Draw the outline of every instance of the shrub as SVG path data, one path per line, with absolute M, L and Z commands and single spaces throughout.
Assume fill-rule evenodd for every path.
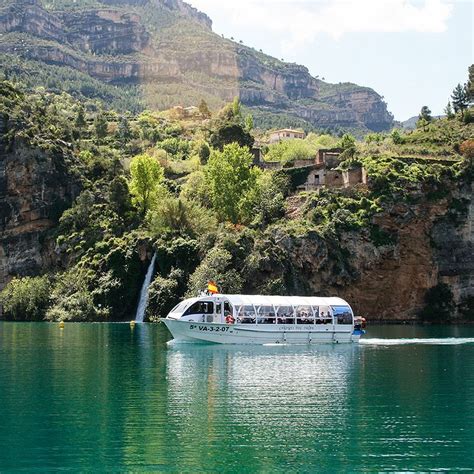
M 403 144 L 405 143 L 405 139 L 398 129 L 394 129 L 391 134 L 391 136 L 393 143 L 399 145 L 399 144 Z
M 469 124 L 474 122 L 474 115 L 470 109 L 466 110 L 463 116 L 463 120 L 464 124 Z
M 109 315 L 109 309 L 100 307 L 94 304 L 93 295 L 89 290 L 87 284 L 87 279 L 85 273 L 76 267 L 72 267 L 71 269 L 57 276 L 56 282 L 51 293 L 51 298 L 52 304 L 46 312 L 46 319 L 53 321 L 87 321 L 107 318 Z
M 181 198 L 176 198 L 170 195 L 164 195 L 156 204 L 153 210 L 148 213 L 146 219 L 148 227 L 153 236 L 158 237 L 169 232 L 194 237 L 202 236 L 217 227 L 217 221 L 212 211 L 202 207 L 197 203 Z
M 179 270 L 173 270 L 167 279 L 160 276 L 155 277 L 148 290 L 148 296 L 147 319 L 153 319 L 166 316 L 169 312 L 180 300 L 180 292 L 179 290 L 180 284 L 179 280 L 183 278 L 183 272 Z
M 221 248 L 215 247 L 205 257 L 190 278 L 188 293 L 189 296 L 194 296 L 201 291 L 206 288 L 209 280 L 215 281 L 218 285 L 220 291 L 224 293 L 240 293 L 243 285 L 243 280 L 241 276 L 232 265 L 232 256 L 230 252 Z
M 9 282 L 0 294 L 0 305 L 2 305 L 6 318 L 18 321 L 22 320 L 31 321 L 36 321 L 43 320 L 50 303 L 50 294 L 51 280 L 49 276 L 40 276 L 38 277 L 31 277 L 15 278 Z
M 188 157 L 190 149 L 190 145 L 189 141 L 174 137 L 168 138 L 164 140 L 157 144 L 157 148 L 161 148 L 174 157 L 178 159 L 185 159 Z
M 316 151 L 315 147 L 310 145 L 309 143 L 303 140 L 295 139 L 290 140 L 284 140 L 278 143 L 273 144 L 268 147 L 268 151 L 265 156 L 265 161 L 276 162 L 280 162 L 286 164 L 292 163 L 296 160 L 301 160 L 314 158 Z

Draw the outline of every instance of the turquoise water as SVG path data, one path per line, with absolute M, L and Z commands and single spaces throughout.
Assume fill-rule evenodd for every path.
M 0 323 L 0 471 L 50 472 L 54 470 L 87 471 L 232 472 L 416 471 L 474 469 L 474 327 L 373 326 L 362 345 L 244 347 L 165 344 L 170 337 L 163 325 L 140 325 L 132 329 L 126 324 L 66 324 L 64 331 L 52 323 Z M 415 338 L 419 341 L 400 341 L 400 338 Z

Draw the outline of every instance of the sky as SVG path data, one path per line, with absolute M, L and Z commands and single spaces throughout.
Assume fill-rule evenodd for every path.
M 405 120 L 419 113 L 422 106 L 427 105 L 436 116 L 442 113 L 456 84 L 467 82 L 469 64 L 473 64 L 474 36 L 474 0 L 186 0 L 212 18 L 214 32 L 236 40 L 286 61 L 305 65 L 313 76 L 317 75 L 329 82 L 350 82 L 371 87 L 383 96 L 396 120 Z

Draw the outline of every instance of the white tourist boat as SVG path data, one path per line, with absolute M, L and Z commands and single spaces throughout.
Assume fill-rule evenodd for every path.
M 363 333 L 361 320 L 355 320 L 353 312 L 349 304 L 341 298 L 327 297 L 272 296 L 217 294 L 204 294 L 198 297 L 184 300 L 173 309 L 163 320 L 176 341 L 221 343 L 230 344 L 304 344 L 357 342 Z

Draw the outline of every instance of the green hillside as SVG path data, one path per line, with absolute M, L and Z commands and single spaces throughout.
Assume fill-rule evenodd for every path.
M 342 294 L 372 317 L 391 317 L 394 303 L 402 301 L 403 291 L 411 292 L 403 313 L 408 318 L 439 314 L 440 319 L 470 318 L 473 299 L 451 278 L 469 275 L 471 263 L 464 228 L 469 225 L 469 208 L 472 199 L 474 127 L 467 113 L 427 124 L 412 132 L 368 135 L 363 143 L 347 135 L 341 138 L 310 134 L 302 147 L 287 147 L 283 170 L 267 172 L 252 166 L 253 157 L 245 146 L 254 142 L 238 101 L 210 117 L 178 118 L 148 111 L 135 116 L 98 108 L 96 103 L 83 104 L 67 94 L 53 94 L 40 89 L 32 94 L 5 82 L 1 83 L 0 120 L 4 177 L 1 186 L 0 210 L 3 217 L 2 246 L 8 284 L 0 297 L 6 319 L 121 320 L 133 314 L 143 276 L 151 255 L 157 252 L 157 274 L 150 289 L 149 319 L 163 316 L 182 296 L 198 291 L 213 278 L 224 292 L 267 294 Z M 326 186 L 317 192 L 301 192 L 296 188 L 307 179 L 309 168 L 293 168 L 291 164 L 303 149 L 311 156 L 328 145 L 343 147 L 341 171 L 363 166 L 368 175 L 368 182 L 346 188 Z M 432 287 L 444 289 L 443 302 L 429 296 L 438 294 L 412 270 L 427 265 L 440 269 Z M 461 266 L 453 265 L 453 250 L 463 256 Z M 391 294 L 381 291 L 388 281 L 396 281 Z M 279 156 L 274 144 L 267 150 L 270 157 Z M 429 249 L 436 262 L 425 261 Z

